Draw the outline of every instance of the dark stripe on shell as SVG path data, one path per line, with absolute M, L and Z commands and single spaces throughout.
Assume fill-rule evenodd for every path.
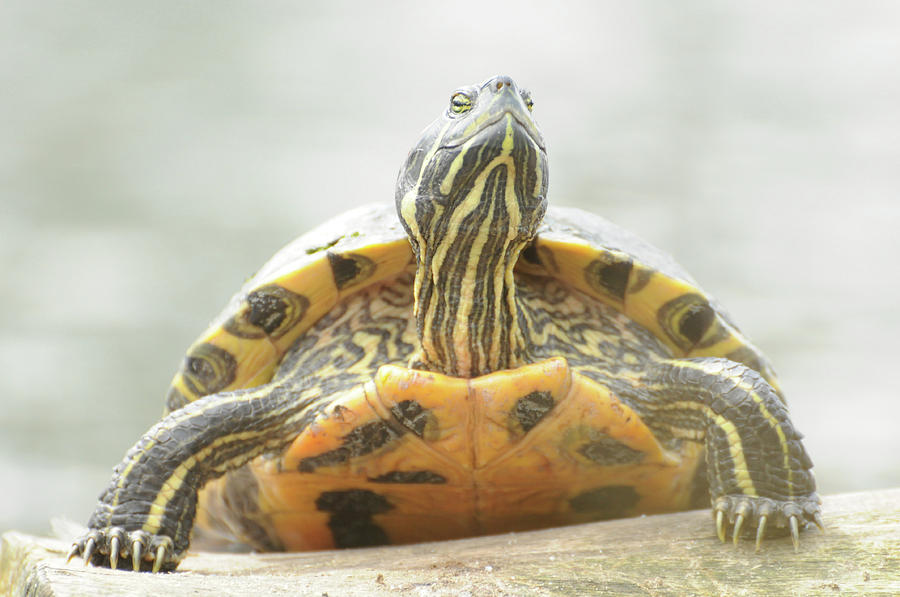
M 429 409 L 424 409 L 421 404 L 414 400 L 406 400 L 398 403 L 391 408 L 391 412 L 396 419 L 407 429 L 419 437 L 423 439 L 428 423 L 433 419 L 433 415 Z
M 352 253 L 336 253 L 328 251 L 327 255 L 332 271 L 336 286 L 340 290 L 352 285 L 358 284 L 372 275 L 376 269 L 376 265 L 372 260 L 365 256 Z
M 632 294 L 640 292 L 649 282 L 653 277 L 655 273 L 654 270 L 644 267 L 632 268 L 631 279 L 627 292 Z
M 397 421 L 380 420 L 367 423 L 353 429 L 342 438 L 343 445 L 336 449 L 302 459 L 298 466 L 299 472 L 310 473 L 321 467 L 333 466 L 373 452 L 395 441 L 408 431 L 413 433 L 419 437 L 423 437 L 427 425 L 432 416 L 430 412 L 414 400 L 406 400 L 395 405 L 390 409 Z M 334 407 L 332 413 L 340 412 Z
M 317 468 L 337 465 L 348 461 L 353 458 L 368 454 L 396 440 L 402 435 L 403 431 L 382 420 L 364 424 L 352 430 L 342 438 L 343 445 L 336 449 L 315 456 L 302 459 L 298 466 L 299 472 L 306 473 L 314 472 Z
M 190 348 L 185 358 L 182 373 L 185 385 L 195 396 L 203 396 L 215 393 L 227 387 L 234 381 L 238 364 L 235 359 L 229 352 L 210 343 L 201 343 Z
M 701 340 L 707 335 L 711 326 L 717 325 L 717 313 L 710 305 L 707 299 L 701 295 L 694 293 L 686 293 L 671 300 L 660 307 L 657 316 L 659 324 L 668 337 L 682 350 L 687 353 L 696 348 L 713 344 L 726 336 L 727 332 L 722 328 L 701 344 Z
M 256 289 L 249 293 L 238 312 L 222 326 L 230 333 L 241 338 L 253 339 L 266 337 L 277 338 L 282 336 L 302 320 L 309 306 L 310 302 L 308 298 L 275 284 L 269 284 Z
M 536 426 L 553 408 L 555 404 L 554 398 L 550 392 L 544 391 L 534 391 L 517 400 L 511 414 L 513 418 L 520 428 L 526 433 Z
M 605 486 L 584 492 L 570 499 L 569 503 L 573 510 L 579 513 L 588 514 L 595 520 L 604 520 L 625 517 L 641 498 L 633 486 L 616 485 L 612 486 Z
M 376 483 L 405 484 L 443 484 L 447 482 L 446 478 L 442 475 L 433 471 L 424 470 L 420 471 L 392 471 L 373 478 L 369 478 L 369 481 Z
M 584 444 L 578 448 L 578 452 L 596 464 L 604 466 L 612 466 L 638 463 L 642 461 L 646 455 L 642 452 L 634 449 L 598 430 L 594 430 L 592 434 L 592 441 Z
M 584 274 L 586 282 L 595 290 L 614 299 L 618 302 L 623 302 L 628 286 L 633 264 L 629 257 L 610 252 L 600 252 L 597 257 L 586 266 Z
M 327 524 L 332 534 L 335 546 L 339 548 L 349 548 L 385 545 L 390 543 L 385 531 L 373 521 L 373 516 L 393 510 L 394 506 L 383 496 L 368 490 L 355 489 L 343 491 L 330 491 L 321 493 L 316 501 L 316 510 L 331 513 Z

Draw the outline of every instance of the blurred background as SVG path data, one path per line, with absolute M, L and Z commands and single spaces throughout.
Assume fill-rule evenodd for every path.
M 374 2 L 39 2 L 5 0 L 0 9 L 0 527 L 48 533 L 50 516 L 63 515 L 84 523 L 114 464 L 161 413 L 164 393 L 186 347 L 253 271 L 281 246 L 326 218 L 364 202 L 393 200 L 394 175 L 421 129 L 445 108 L 452 88 L 507 73 L 534 93 L 535 112 L 550 146 L 550 202 L 598 212 L 671 253 L 722 303 L 775 364 L 826 494 L 900 485 L 900 393 L 897 388 L 900 276 L 900 3 L 681 1 L 677 2 L 480 2 L 475 5 L 426 1 Z

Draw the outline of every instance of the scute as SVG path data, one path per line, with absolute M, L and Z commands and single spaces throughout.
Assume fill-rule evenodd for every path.
M 309 299 L 276 284 L 267 284 L 258 287 L 247 294 L 242 310 L 231 317 L 224 325 L 224 329 L 233 335 L 243 338 L 256 339 L 266 337 L 277 339 L 290 331 L 302 320 L 309 306 Z
M 678 453 L 664 449 L 634 412 L 598 384 L 571 370 L 563 359 L 557 358 L 468 380 L 389 365 L 380 368 L 373 381 L 328 405 L 278 460 L 261 460 L 251 467 L 258 479 L 259 503 L 286 550 L 317 549 L 429 540 L 520 530 L 646 512 L 668 511 L 686 508 L 702 449 L 686 443 Z
M 215 391 L 252 387 L 269 381 L 277 364 L 292 342 L 348 294 L 397 275 L 411 263 L 413 258 L 406 235 L 397 220 L 393 204 L 371 204 L 346 213 L 305 234 L 277 253 L 242 289 L 188 352 L 194 355 L 204 343 L 222 350 L 239 364 L 230 382 Z M 733 325 L 729 316 L 670 256 L 602 218 L 574 208 L 549 207 L 537 237 L 521 258 L 516 270 L 549 275 L 624 312 L 683 356 L 733 355 L 749 366 L 757 369 L 777 388 L 777 381 L 767 360 Z M 263 325 L 252 325 L 252 313 L 264 311 L 264 296 L 270 303 L 280 293 L 290 297 L 287 310 L 289 324 L 272 313 L 259 315 Z M 173 388 L 191 401 L 208 393 L 189 381 L 190 376 L 180 372 L 173 381 Z M 266 323 L 274 326 L 275 334 L 266 330 Z
M 742 363 L 759 371 L 778 392 L 779 386 L 774 371 L 766 358 L 734 325 L 731 318 L 715 299 L 703 291 L 685 270 L 668 255 L 629 232 L 596 215 L 572 208 L 556 208 L 550 207 L 530 251 L 533 260 L 520 260 L 520 269 L 542 274 L 549 273 L 569 285 L 617 309 L 646 328 L 675 351 L 677 356 L 690 357 L 736 355 Z
M 280 533 L 275 541 L 288 549 L 319 549 L 352 544 L 355 531 L 360 545 L 379 539 L 402 542 L 525 528 L 521 520 L 548 508 L 556 513 L 534 527 L 619 515 L 627 511 L 662 511 L 687 507 L 699 452 L 670 456 L 645 427 L 631 432 L 630 440 L 610 436 L 605 424 L 584 422 L 597 407 L 599 386 L 592 382 L 581 401 L 588 410 L 577 415 L 557 415 L 556 390 L 514 387 L 532 376 L 519 370 L 493 376 L 495 389 L 482 395 L 504 397 L 509 403 L 494 415 L 477 421 L 462 419 L 448 405 L 465 400 L 465 383 L 441 376 L 439 391 L 412 391 L 428 379 L 427 373 L 410 378 L 407 368 L 387 368 L 378 374 L 380 393 L 372 385 L 330 406 L 278 462 L 266 460 L 254 466 L 261 512 L 274 516 L 268 523 Z M 244 368 L 240 380 L 227 389 L 269 382 L 291 342 L 321 319 L 320 328 L 334 324 L 323 316 L 355 291 L 394 279 L 414 258 L 391 205 L 372 205 L 348 213 L 302 236 L 273 257 L 232 301 L 196 346 L 228 345 Z M 724 344 L 745 363 L 764 364 L 763 356 L 731 327 L 727 318 L 680 267 L 665 254 L 605 220 L 578 210 L 550 207 L 538 235 L 516 266 L 521 273 L 555 278 L 564 287 L 576 288 L 642 324 L 677 354 L 714 353 Z M 616 467 L 612 487 L 570 482 L 570 494 L 544 498 L 532 491 L 525 500 L 510 485 L 510 478 L 529 479 L 540 468 L 557 459 L 553 452 L 513 457 L 511 447 L 543 421 L 552 418 L 561 442 L 556 448 L 582 467 Z M 478 454 L 480 466 L 486 466 L 483 483 L 494 488 L 481 497 L 498 510 L 518 509 L 531 514 L 508 514 L 490 522 L 452 522 L 432 512 L 432 529 L 404 530 L 414 512 L 424 515 L 438 499 L 450 517 L 464 518 L 471 500 L 466 473 L 447 467 L 449 462 L 467 453 Z M 316 503 L 323 491 L 365 487 L 371 500 L 387 509 L 352 522 L 336 508 L 341 500 L 324 500 L 332 510 L 321 510 Z M 217 512 L 210 526 L 240 525 L 240 521 L 222 515 L 221 497 L 228 475 L 202 491 L 201 507 Z M 279 301 L 253 297 L 289 295 L 302 313 L 289 327 L 271 307 Z M 418 460 L 406 452 L 422 442 L 435 442 L 443 435 L 445 460 Z M 664 463 L 678 471 L 677 481 L 660 474 L 650 487 L 638 471 Z M 251 321 L 254 308 L 260 315 L 256 333 L 235 334 L 236 320 Z M 385 530 L 376 524 L 390 509 L 392 495 L 403 504 Z M 247 366 L 247 354 L 255 351 L 267 355 L 253 371 Z M 461 428 L 477 429 L 477 449 L 459 443 L 470 435 Z M 617 492 L 604 511 L 596 503 L 610 492 Z M 172 391 L 188 386 L 189 378 L 180 373 Z M 391 370 L 406 387 L 402 392 L 390 380 Z M 495 474 L 489 462 L 507 453 Z M 556 475 L 567 475 L 559 460 L 553 465 Z M 324 475 L 323 481 L 309 482 L 306 475 Z M 678 491 L 659 491 L 668 481 Z M 429 403 L 430 396 L 441 396 L 440 403 Z M 621 413 L 624 404 L 609 409 Z M 585 341 L 571 335 L 569 342 Z M 637 496 L 636 486 L 648 497 Z M 324 530 L 298 532 L 310 527 Z M 443 497 L 424 498 L 434 492 Z
M 199 365 L 190 359 L 199 352 L 202 356 L 215 350 L 229 356 L 235 363 L 234 372 L 225 384 L 217 384 L 214 391 L 231 390 L 257 386 L 269 381 L 286 351 L 297 338 L 348 294 L 397 275 L 407 267 L 413 258 L 408 241 L 391 207 L 371 204 L 340 215 L 295 240 L 272 257 L 242 288 L 190 349 L 184 368 L 173 379 L 171 405 L 180 405 L 213 392 L 192 381 L 196 376 L 191 370 Z

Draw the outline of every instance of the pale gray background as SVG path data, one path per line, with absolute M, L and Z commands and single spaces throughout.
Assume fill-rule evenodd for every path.
M 281 245 L 327 217 L 364 202 L 392 199 L 395 173 L 418 132 L 445 106 L 452 88 L 505 72 L 533 91 L 537 116 L 550 146 L 552 203 L 584 207 L 608 217 L 670 252 L 729 308 L 746 333 L 769 354 L 779 372 L 825 493 L 900 485 L 898 417 L 898 274 L 900 205 L 900 4 L 893 2 L 483 2 L 320 2 L 41 2 L 6 0 L 0 4 L 0 527 L 45 532 L 52 514 L 84 521 L 112 466 L 161 412 L 162 396 L 184 350 L 244 280 Z

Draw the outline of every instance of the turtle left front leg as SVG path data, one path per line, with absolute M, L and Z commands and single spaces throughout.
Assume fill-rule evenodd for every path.
M 682 437 L 705 441 L 709 488 L 718 537 L 724 542 L 729 528 L 736 544 L 743 531 L 755 531 L 757 550 L 765 536 L 773 530 L 790 533 L 796 550 L 798 545 L 800 528 L 812 523 L 823 529 L 819 501 L 812 471 L 812 463 L 780 397 L 759 373 L 739 363 L 720 358 L 695 358 L 662 361 L 653 368 L 650 385 L 655 387 L 653 403 L 645 405 L 648 425 Z
M 171 413 L 148 431 L 130 450 L 116 468 L 88 523 L 89 531 L 75 541 L 69 556 L 79 555 L 96 565 L 116 568 L 122 559 L 136 570 L 171 570 L 178 566 L 188 547 L 197 507 L 198 493 L 205 483 L 245 464 L 260 454 L 276 451 L 287 445 L 306 424 L 308 400 L 299 392 L 272 384 L 258 388 L 210 395 L 195 401 Z

